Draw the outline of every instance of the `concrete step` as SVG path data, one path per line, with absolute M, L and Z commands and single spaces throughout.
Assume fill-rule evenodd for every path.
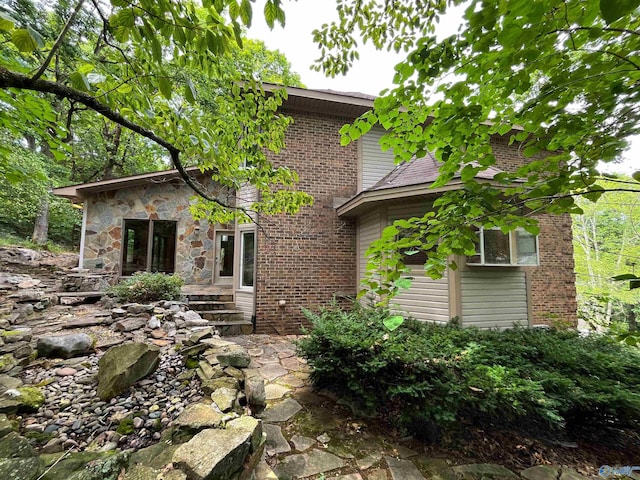
M 232 302 L 212 301 L 206 300 L 200 300 L 198 301 L 189 301 L 188 306 L 189 304 L 190 309 L 200 312 L 202 311 L 223 310 L 235 310 L 235 304 Z

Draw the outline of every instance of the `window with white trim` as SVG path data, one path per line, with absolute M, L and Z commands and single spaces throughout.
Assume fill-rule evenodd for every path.
M 245 231 L 241 233 L 241 245 L 240 268 L 240 288 L 254 288 L 255 266 L 255 231 Z
M 539 259 L 538 236 L 530 233 L 522 229 L 517 229 L 506 234 L 502 233 L 500 229 L 489 229 L 479 228 L 478 235 L 476 254 L 472 256 L 467 257 L 467 265 L 474 266 L 534 266 L 539 265 Z

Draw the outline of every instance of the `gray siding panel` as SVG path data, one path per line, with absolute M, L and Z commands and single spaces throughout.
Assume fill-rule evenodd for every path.
M 374 127 L 362 137 L 362 189 L 366 189 L 372 186 L 380 180 L 386 175 L 395 167 L 394 160 L 394 155 L 392 150 L 382 151 L 379 141 L 385 131 L 379 127 Z
M 446 274 L 442 279 L 434 280 L 425 276 L 422 265 L 411 266 L 411 272 L 406 275 L 414 280 L 409 290 L 404 291 L 393 300 L 396 312 L 407 313 L 418 320 L 445 323 L 449 321 L 449 301 L 448 280 Z M 364 255 L 370 243 L 381 236 L 382 220 L 386 225 L 400 218 L 421 217 L 427 210 L 429 204 L 425 202 L 389 206 L 387 214 L 384 219 L 381 216 L 381 210 L 377 209 L 359 218 L 359 248 L 360 252 L 359 265 L 360 279 L 365 275 L 367 260 Z
M 461 290 L 462 324 L 466 326 L 475 326 L 483 328 L 509 328 L 515 325 L 528 326 L 528 310 L 526 277 L 524 272 L 519 270 L 510 271 L 508 270 L 474 269 L 461 271 Z
M 253 315 L 255 310 L 254 305 L 254 293 L 249 291 L 237 290 L 235 292 L 235 301 L 236 309 L 242 311 L 244 320 L 250 321 Z
M 359 220 L 359 228 L 358 232 L 359 236 L 359 244 L 360 258 L 358 259 L 359 275 L 359 281 L 363 278 L 366 271 L 367 258 L 365 254 L 370 244 L 381 236 L 380 211 L 377 209 L 362 216 Z M 357 289 L 361 289 L 359 285 Z
M 430 321 L 438 323 L 445 323 L 450 320 L 449 307 L 449 295 L 447 274 L 440 279 L 434 280 L 429 277 L 425 276 L 422 266 L 415 266 L 407 276 L 412 277 L 413 281 L 411 287 L 407 290 L 403 292 L 394 299 L 394 304 L 398 304 L 398 310 L 406 312 L 418 320 L 425 321 Z

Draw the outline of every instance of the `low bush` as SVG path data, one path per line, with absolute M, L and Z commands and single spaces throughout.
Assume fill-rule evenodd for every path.
M 185 282 L 178 276 L 161 273 L 137 272 L 129 278 L 122 281 L 110 288 L 109 293 L 126 302 L 149 302 L 163 300 L 178 300 L 181 295 L 181 288 Z
M 446 427 L 458 421 L 534 422 L 557 427 L 588 423 L 636 427 L 640 418 L 640 353 L 603 336 L 581 337 L 577 332 L 519 328 L 503 331 L 443 326 L 407 320 L 397 329 L 389 332 L 381 322 L 390 315 L 384 310 L 355 305 L 351 312 L 329 307 L 317 313 L 305 312 L 314 327 L 298 344 L 299 353 L 312 368 L 311 378 L 316 385 L 332 390 L 367 410 L 390 415 L 407 425 L 418 422 Z

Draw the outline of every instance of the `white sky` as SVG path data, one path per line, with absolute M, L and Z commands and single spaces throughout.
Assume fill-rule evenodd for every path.
M 284 54 L 292 65 L 294 71 L 300 74 L 302 82 L 307 88 L 318 89 L 329 89 L 346 92 L 358 92 L 376 95 L 383 89 L 392 87 L 394 67 L 404 56 L 395 52 L 377 51 L 370 44 L 362 45 L 359 51 L 360 58 L 346 75 L 333 78 L 325 77 L 323 73 L 313 71 L 309 68 L 320 55 L 318 48 L 313 42 L 312 31 L 338 17 L 335 11 L 336 0 L 290 0 L 283 2 L 286 16 L 285 28 L 277 26 L 272 31 L 265 24 L 263 12 L 264 0 L 257 0 L 254 6 L 253 25 L 246 35 L 250 38 L 262 40 L 269 49 L 278 50 Z M 636 138 L 621 164 L 608 165 L 606 170 L 610 172 L 623 172 L 629 174 L 640 169 L 640 139 Z M 455 13 L 442 19 L 440 35 L 445 36 L 455 33 L 460 23 L 460 13 Z

